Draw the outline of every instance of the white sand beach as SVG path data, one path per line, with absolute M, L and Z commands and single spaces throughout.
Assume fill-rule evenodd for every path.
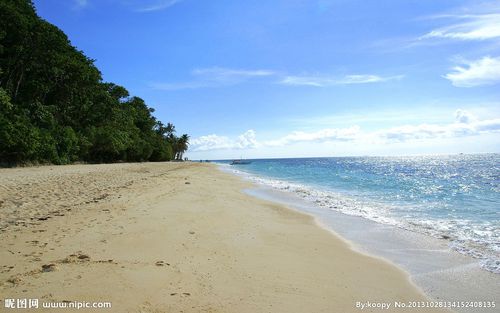
M 393 307 L 394 301 L 426 301 L 426 297 L 410 282 L 407 274 L 387 262 L 353 251 L 347 242 L 318 226 L 310 216 L 293 211 L 283 206 L 252 197 L 242 192 L 249 184 L 210 165 L 191 163 L 144 163 L 138 164 L 79 165 L 0 169 L 0 219 L 1 223 L 0 264 L 0 294 L 2 299 L 37 299 L 41 302 L 103 301 L 112 303 L 112 308 L 101 310 L 107 312 L 360 312 L 355 303 L 380 302 L 393 304 L 388 312 L 401 312 Z M 435 309 L 415 309 L 410 312 L 435 312 Z M 362 312 L 375 312 L 381 309 L 366 309 Z

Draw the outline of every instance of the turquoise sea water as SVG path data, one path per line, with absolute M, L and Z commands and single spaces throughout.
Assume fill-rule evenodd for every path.
M 447 240 L 451 248 L 465 254 L 480 259 L 484 268 L 495 273 L 500 273 L 500 154 L 482 154 L 477 155 L 423 156 L 401 157 L 357 157 L 323 158 L 273 159 L 252 160 L 252 164 L 231 166 L 228 161 L 218 161 L 222 166 L 255 182 L 283 191 L 292 193 L 325 209 L 363 217 L 380 223 L 392 225 Z

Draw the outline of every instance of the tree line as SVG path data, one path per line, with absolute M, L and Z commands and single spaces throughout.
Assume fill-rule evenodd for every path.
M 131 95 L 124 87 L 108 82 L 103 82 L 102 75 L 91 60 L 73 46 L 65 34 L 55 26 L 40 18 L 31 0 L 1 0 L 0 5 L 0 164 L 43 163 L 66 164 L 78 161 L 97 163 L 110 162 L 165 161 L 182 158 L 188 147 L 189 135 L 176 136 L 174 124 L 164 124 L 153 116 L 154 109 L 147 106 L 143 99 Z

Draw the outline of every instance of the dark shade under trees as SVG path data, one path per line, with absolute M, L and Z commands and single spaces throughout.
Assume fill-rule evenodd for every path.
M 66 35 L 58 28 L 40 18 L 36 13 L 33 3 L 28 0 L 0 0 L 0 163 L 10 165 L 29 163 L 42 163 L 65 164 L 77 161 L 93 162 L 142 161 L 164 161 L 181 158 L 188 147 L 189 136 L 183 135 L 178 138 L 175 134 L 175 127 L 169 123 L 165 126 L 152 115 L 154 109 L 148 107 L 141 98 L 130 96 L 126 88 L 110 83 L 103 82 L 101 74 L 92 60 L 72 46 Z

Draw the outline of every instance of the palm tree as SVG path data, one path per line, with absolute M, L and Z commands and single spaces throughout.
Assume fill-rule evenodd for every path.
M 190 136 L 186 134 L 183 134 L 181 137 L 177 138 L 176 139 L 176 143 L 175 145 L 176 149 L 175 149 L 177 154 L 176 157 L 177 160 L 182 160 L 184 152 L 188 150 Z
M 164 124 L 160 121 L 156 121 L 154 128 L 154 131 L 161 136 L 164 137 L 166 133 L 166 128 Z
M 176 132 L 175 127 L 172 123 L 167 123 L 166 128 L 165 126 L 165 131 L 166 137 L 170 139 L 174 137 L 174 133 Z

